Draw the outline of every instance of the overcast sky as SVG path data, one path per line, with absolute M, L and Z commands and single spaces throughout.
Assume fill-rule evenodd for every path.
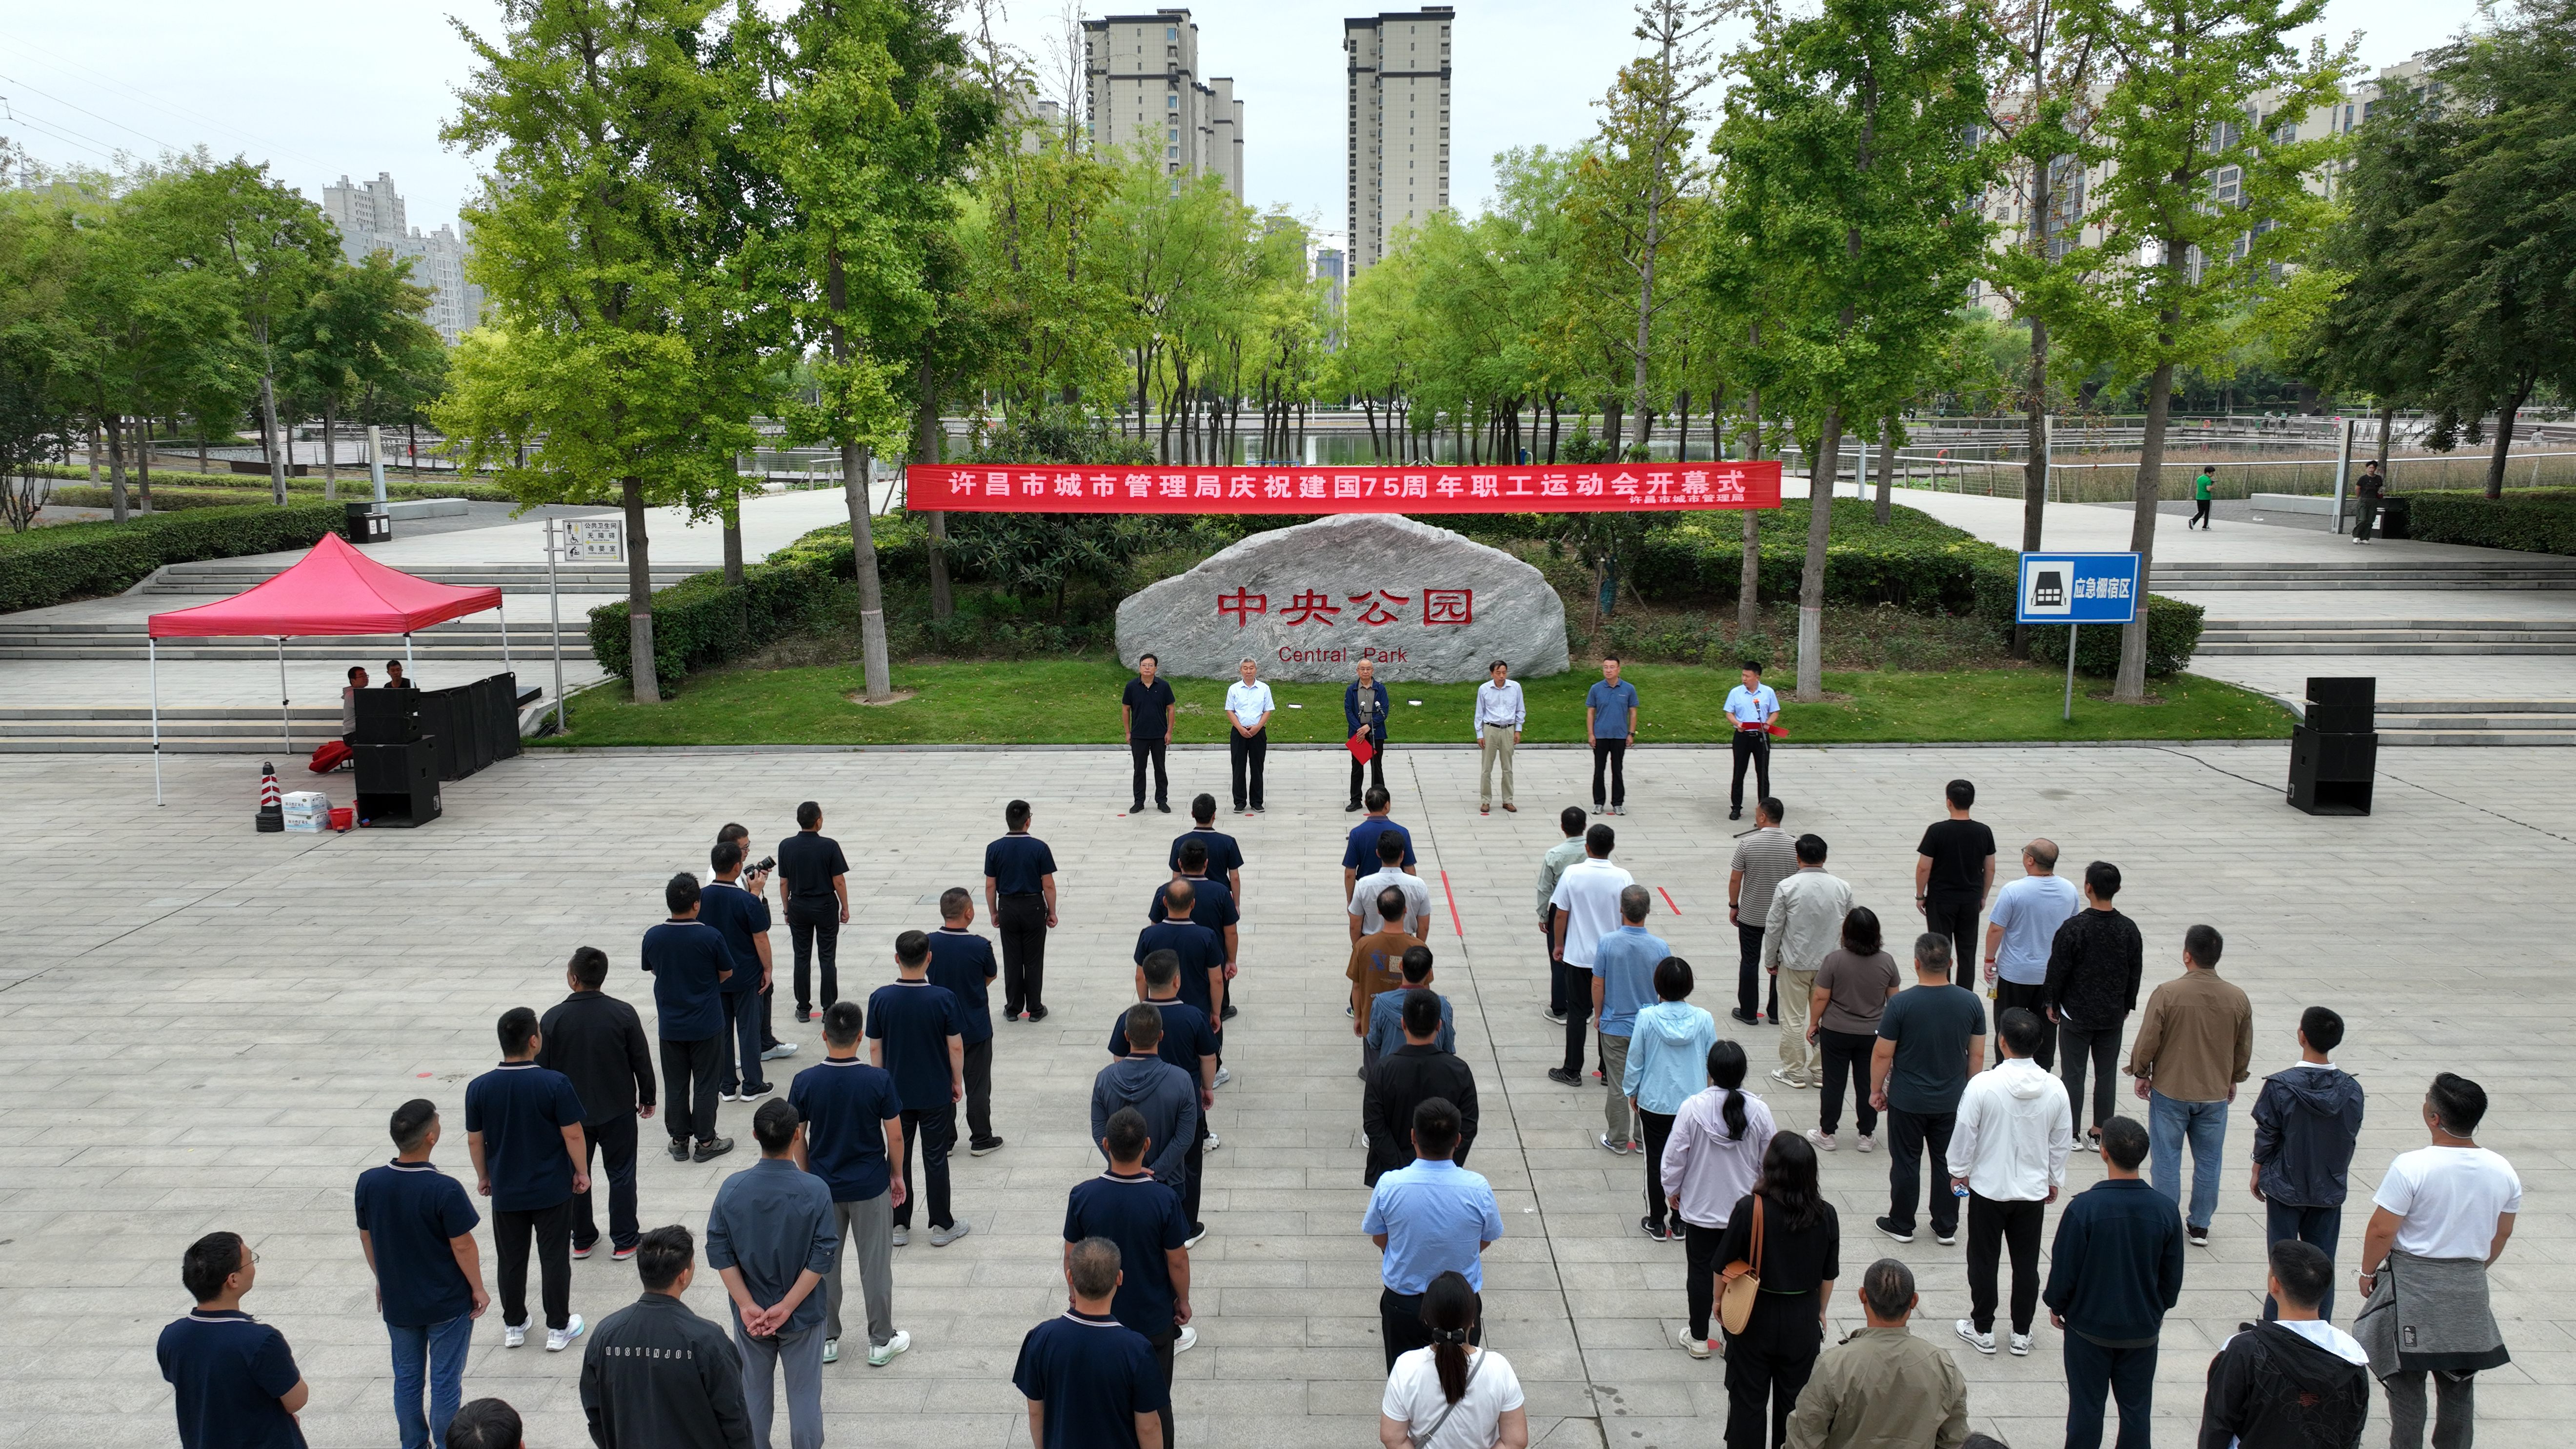
M 313 196 L 344 173 L 360 181 L 389 171 L 406 199 L 410 223 L 425 230 L 450 220 L 475 183 L 473 159 L 443 149 L 436 136 L 471 57 L 446 17 L 488 29 L 498 10 L 486 0 L 351 5 L 341 0 L 105 0 L 51 5 L 25 0 L 0 23 L 0 129 L 42 160 L 106 165 L 119 149 L 144 156 L 205 143 L 220 155 L 248 154 Z M 1593 130 L 1596 98 L 1636 48 L 1617 0 L 1456 0 L 1453 204 L 1473 211 L 1490 187 L 1490 156 L 1512 146 L 1574 144 Z M 1328 231 L 1341 229 L 1345 180 L 1341 22 L 1357 8 L 1311 0 L 1214 0 L 1194 6 L 1205 70 L 1233 77 L 1244 104 L 1248 201 L 1284 205 Z M 2337 40 L 2359 31 L 2361 61 L 2376 69 L 2447 37 L 2475 15 L 2474 0 L 2328 0 L 2324 33 Z M 1060 0 L 1013 0 L 1003 30 L 1047 71 L 1048 37 L 1059 26 Z

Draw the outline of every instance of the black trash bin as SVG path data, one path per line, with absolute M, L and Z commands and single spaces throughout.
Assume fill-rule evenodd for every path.
M 372 501 L 359 501 L 346 504 L 346 536 L 353 545 L 389 541 L 391 536 L 389 515 L 379 510 L 379 506 Z

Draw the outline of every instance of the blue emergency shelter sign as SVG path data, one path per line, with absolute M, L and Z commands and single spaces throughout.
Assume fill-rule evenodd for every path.
M 2078 552 L 2070 553 L 2025 553 L 2020 560 L 2017 622 L 2025 624 L 2126 624 L 2134 620 L 2143 593 L 2140 554 L 2132 552 Z

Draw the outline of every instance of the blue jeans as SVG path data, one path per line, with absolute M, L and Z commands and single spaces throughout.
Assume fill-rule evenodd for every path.
M 425 1326 L 388 1324 L 394 1379 L 394 1401 L 402 1449 L 428 1449 L 445 1441 L 450 1423 L 461 1405 L 461 1383 L 474 1321 L 470 1315 L 460 1315 L 444 1323 Z M 427 1414 L 422 1413 L 424 1387 L 427 1393 Z M 428 1374 L 424 1384 L 424 1360 Z
M 2224 1101 L 2183 1101 L 2153 1092 L 2150 1099 L 2151 1186 L 2170 1201 L 2181 1204 L 2181 1154 L 2187 1138 L 2193 1161 L 2190 1197 L 2185 1216 L 2187 1226 L 2206 1230 L 2213 1218 L 2218 1199 L 2220 1162 L 2230 1102 Z

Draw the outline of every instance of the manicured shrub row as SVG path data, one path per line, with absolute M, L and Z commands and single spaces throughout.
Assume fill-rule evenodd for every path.
M 2544 489 L 2506 493 L 2501 499 L 2489 500 L 2480 493 L 2461 491 L 2410 491 L 2402 495 L 2409 508 L 2408 535 L 2417 540 L 2576 556 L 2576 490 Z
M 0 534 L 0 613 L 122 592 L 165 564 L 234 557 L 310 547 L 326 533 L 340 532 L 346 511 L 338 504 L 262 505 L 200 509 L 133 518 L 122 525 L 104 521 L 51 526 L 17 534 Z
M 724 663 L 787 635 L 855 573 L 855 554 L 846 525 L 817 530 L 774 552 L 765 562 L 746 565 L 741 586 L 727 586 L 720 571 L 704 573 L 654 593 L 652 605 L 656 680 L 667 689 L 693 670 Z M 591 609 L 588 630 L 595 657 L 605 670 L 632 679 L 629 604 L 621 600 Z M 924 570 L 919 529 L 901 518 L 876 519 L 874 533 L 881 574 L 891 579 Z

